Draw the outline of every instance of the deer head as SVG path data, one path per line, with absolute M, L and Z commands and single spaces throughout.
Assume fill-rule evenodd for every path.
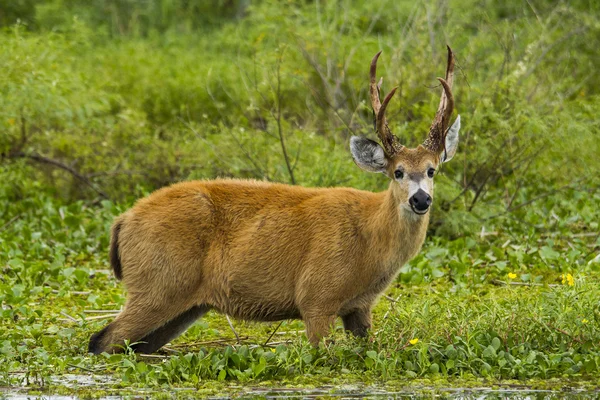
M 377 61 L 381 53 L 377 53 L 372 60 L 370 67 L 370 95 L 374 116 L 374 126 L 382 145 L 367 138 L 355 136 L 351 138 L 351 150 L 355 163 L 365 171 L 385 173 L 392 181 L 391 186 L 397 201 L 406 212 L 422 215 L 427 213 L 433 200 L 433 178 L 440 163 L 449 161 L 456 154 L 460 124 L 460 116 L 458 116 L 452 126 L 448 128 L 454 105 L 452 90 L 454 67 L 454 54 L 448 46 L 448 58 L 445 79 L 438 78 L 443 88 L 439 105 L 425 142 L 416 148 L 408 148 L 402 145 L 389 128 L 385 115 L 386 109 L 397 88 L 393 88 L 381 104 L 380 95 L 382 79 L 377 83 L 376 74 Z

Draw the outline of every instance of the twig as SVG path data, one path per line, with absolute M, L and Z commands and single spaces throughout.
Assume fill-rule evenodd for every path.
M 496 279 L 492 279 L 492 283 L 502 285 L 526 286 L 541 286 L 556 287 L 561 286 L 558 284 L 545 284 L 537 283 L 517 282 L 508 282 Z
M 431 15 L 429 7 L 425 7 L 426 9 L 427 26 L 428 26 L 431 51 L 432 60 L 435 60 L 435 37 L 433 24 L 431 20 Z
M 573 340 L 581 344 L 582 343 L 583 343 L 581 339 L 575 337 L 570 334 L 562 329 L 553 326 L 549 326 L 553 329 L 569 337 Z
M 495 172 L 493 168 L 486 176 L 481 184 L 477 189 L 474 197 L 467 209 L 470 213 L 474 207 L 476 203 L 487 183 L 489 179 L 493 176 Z
M 539 65 L 549 52 L 562 43 L 566 41 L 572 37 L 572 36 L 577 35 L 586 31 L 589 27 L 583 26 L 573 30 L 566 34 L 558 40 L 554 41 L 551 45 L 546 48 L 537 59 L 534 65 L 524 74 L 520 78 L 517 83 L 518 86 L 522 81 L 526 79 L 536 70 Z
M 544 149 L 545 151 L 545 146 L 541 146 L 539 150 L 529 157 L 522 159 L 520 163 L 525 163 L 524 170 L 527 170 L 531 164 Z M 519 191 L 523 185 L 524 180 L 520 179 L 519 180 L 517 176 L 517 186 L 507 205 L 506 209 L 510 209 Z M 516 166 L 513 170 L 514 171 L 520 168 L 520 166 Z
M 242 152 L 243 154 L 253 166 L 257 172 L 263 176 L 268 178 L 268 171 L 264 168 L 248 153 L 243 145 L 234 133 L 229 129 L 224 130 L 230 135 Z M 217 104 L 218 102 L 213 94 L 207 79 L 206 90 L 213 103 Z M 217 155 L 216 147 L 211 144 L 199 135 L 191 126 L 191 125 L 184 122 L 196 135 L 211 146 Z M 217 108 L 219 114 L 224 121 L 226 120 L 226 116 Z M 210 78 L 211 70 L 209 70 L 208 74 L 208 78 Z
M 480 238 L 482 239 L 487 236 L 497 236 L 498 234 L 498 232 L 496 231 L 491 231 L 487 232 L 486 233 L 484 225 L 483 227 L 482 225 L 482 229 L 480 233 Z
M 180 350 L 175 349 L 170 347 L 171 346 L 165 346 L 160 349 L 163 351 L 165 351 L 173 353 L 180 353 Z
M 293 340 L 286 340 L 282 341 L 274 342 L 269 342 L 262 345 L 251 345 L 250 344 L 249 349 L 252 349 L 260 347 L 275 347 L 281 344 L 288 344 L 293 343 Z
M 96 269 L 95 272 L 97 274 L 101 274 L 110 275 L 112 274 L 112 270 L 106 269 Z
M 233 325 L 229 316 L 227 315 L 225 315 L 228 323 L 236 338 L 237 342 L 237 344 L 241 344 L 241 342 L 240 338 Z
M 238 138 L 230 129 L 226 129 L 225 131 L 229 134 L 236 143 L 244 155 L 250 162 L 259 173 L 263 176 L 268 176 L 267 173 L 268 175 L 267 169 L 262 167 L 249 153 L 246 149 L 243 144 Z
M 329 107 L 330 109 L 338 118 L 345 126 L 345 127 L 351 134 L 355 135 L 357 133 L 350 123 L 348 123 L 334 106 L 331 102 L 324 98 L 319 98 L 319 91 L 314 87 L 307 82 L 301 81 L 303 85 L 304 85 L 310 90 L 313 97 L 318 104 L 321 108 L 325 109 L 325 106 Z M 357 109 L 361 106 L 358 104 Z M 356 110 L 353 114 L 356 114 Z
M 277 331 L 281 326 L 283 322 L 283 319 L 277 326 L 275 329 L 268 338 L 263 345 L 264 346 L 268 345 L 267 344 L 275 334 Z
M 536 322 L 542 325 L 548 329 L 550 331 L 554 330 L 560 333 L 581 344 L 583 341 L 567 332 L 562 329 L 556 327 L 545 323 L 544 321 L 531 318 L 528 319 L 535 322 Z
M 119 314 L 106 314 L 102 315 L 90 317 L 85 318 L 85 321 L 97 320 L 102 319 L 114 317 L 115 317 Z
M 170 358 L 170 356 L 164 355 L 143 354 L 140 354 L 136 353 L 136 354 L 138 357 L 156 359 L 165 359 Z
M 67 366 L 74 368 L 80 369 L 88 372 L 95 373 L 99 370 L 96 370 L 80 366 L 73 364 L 68 363 Z
M 21 153 L 23 149 L 27 143 L 28 139 L 26 120 L 23 114 L 23 110 L 21 108 L 20 115 L 20 123 L 21 121 L 20 129 L 20 133 L 21 133 L 19 142 L 14 144 L 9 150 L 8 155 L 7 153 L 8 158 L 16 158 L 17 154 Z
M 600 232 L 587 232 L 585 233 L 578 233 L 570 235 L 572 237 L 592 237 L 600 235 Z
M 91 173 L 86 175 L 87 178 L 99 177 L 103 176 L 107 176 L 126 175 L 130 176 L 139 175 L 147 177 L 148 175 L 147 173 L 143 171 L 127 170 L 115 170 L 111 171 L 102 171 Z
M 74 322 L 80 322 L 77 319 L 71 316 L 65 312 L 63 311 L 61 311 L 60 314 L 64 316 L 70 320 Z
M 92 293 L 89 291 L 69 291 L 68 293 L 76 295 L 88 295 Z M 59 290 L 53 289 L 52 292 L 54 294 L 59 294 L 60 292 Z
M 466 180 L 466 168 L 464 171 L 465 175 L 462 184 L 462 190 L 454 199 L 450 201 L 450 205 L 454 203 L 461 198 L 462 198 L 465 193 L 470 190 L 472 185 L 474 185 L 480 171 L 490 171 L 484 179 L 484 183 L 475 190 L 477 192 L 476 196 L 478 197 L 482 195 L 488 180 L 496 175 L 498 167 L 502 165 L 501 155 L 504 154 L 500 151 L 497 151 L 495 157 L 491 162 L 483 161 L 476 166 L 474 174 L 470 178 L 468 182 Z M 527 146 L 523 146 L 511 154 L 509 158 L 514 159 L 519 155 L 525 152 L 528 147 Z M 500 148 L 504 148 L 510 140 L 506 138 L 500 146 Z M 517 133 L 520 132 L 523 126 L 518 126 L 513 130 Z M 476 198 L 469 207 L 471 211 L 475 206 Z M 516 167 L 511 170 L 514 171 Z
M 264 344 L 267 346 L 276 346 L 282 344 L 286 344 L 294 342 L 291 340 L 284 340 L 282 341 L 271 342 Z
M 206 345 L 215 344 L 225 344 L 232 341 L 234 339 L 228 339 L 224 338 L 222 339 L 218 339 L 206 341 L 197 342 L 171 345 L 170 347 L 173 348 L 184 348 L 189 347 Z M 239 338 L 241 339 L 239 340 L 246 340 L 250 338 L 247 336 L 243 336 Z
M 538 22 L 541 26 L 543 28 L 545 28 L 545 26 L 537 12 L 537 11 L 533 5 L 531 4 L 530 0 L 526 0 L 526 2 L 529 6 L 536 18 Z
M 394 303 L 398 302 L 398 300 L 393 298 L 390 296 L 384 294 L 383 297 Z
M 390 296 L 384 295 L 386 298 L 391 299 L 391 303 L 388 310 L 387 310 L 382 319 L 382 320 L 386 320 L 388 317 L 390 313 L 395 307 L 395 303 L 397 303 L 402 295 L 403 294 L 399 294 L 395 299 L 391 298 Z M 375 335 L 378 335 L 383 329 L 383 327 L 381 328 L 375 332 Z
M 1 232 L 8 228 L 8 226 L 9 226 L 16 221 L 21 217 L 21 214 L 18 214 L 12 218 L 0 227 L 0 232 Z

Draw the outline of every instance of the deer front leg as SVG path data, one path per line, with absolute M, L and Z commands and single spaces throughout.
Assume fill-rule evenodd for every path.
M 314 346 L 318 346 L 321 339 L 329 334 L 333 327 L 335 322 L 336 317 L 336 313 L 328 313 L 320 314 L 316 313 L 312 313 L 304 316 L 304 320 L 306 329 L 306 334 L 310 342 Z
M 350 331 L 354 335 L 358 337 L 366 337 L 371 326 L 371 311 L 370 307 L 368 308 L 354 310 L 347 314 L 342 316 L 345 331 Z

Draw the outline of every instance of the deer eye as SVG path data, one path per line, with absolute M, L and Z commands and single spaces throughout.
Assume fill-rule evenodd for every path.
M 399 170 L 396 170 L 395 173 L 395 178 L 397 179 L 401 179 L 405 176 L 404 175 L 403 171 Z
M 429 178 L 433 178 L 435 171 L 435 169 L 433 168 L 429 168 L 427 172 L 427 174 Z

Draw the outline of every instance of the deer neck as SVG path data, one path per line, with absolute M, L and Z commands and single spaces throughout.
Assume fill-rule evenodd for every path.
M 384 265 L 394 265 L 400 267 L 414 257 L 419 251 L 425 239 L 429 220 L 429 212 L 421 216 L 406 208 L 402 199 L 402 195 L 396 185 L 392 182 L 388 190 L 379 194 L 379 205 L 375 207 L 370 219 L 370 236 L 374 242 L 372 247 L 374 251 L 378 252 Z

